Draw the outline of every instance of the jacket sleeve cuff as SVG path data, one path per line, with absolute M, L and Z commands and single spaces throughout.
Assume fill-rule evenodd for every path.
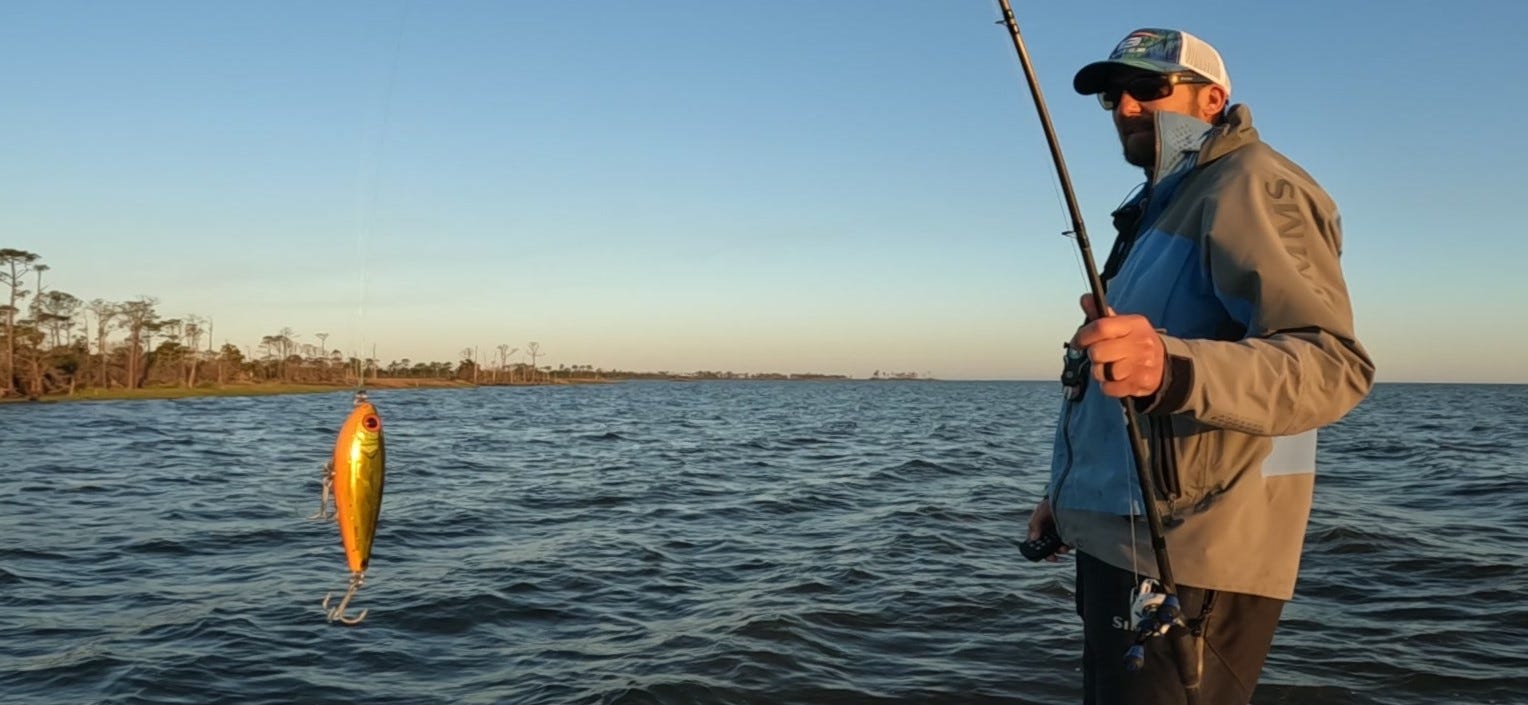
M 1149 414 L 1168 414 L 1180 411 L 1187 404 L 1194 381 L 1194 368 L 1185 346 L 1173 338 L 1163 335 L 1164 351 L 1163 379 L 1155 393 L 1149 396 L 1132 398 L 1132 402 L 1137 412 Z

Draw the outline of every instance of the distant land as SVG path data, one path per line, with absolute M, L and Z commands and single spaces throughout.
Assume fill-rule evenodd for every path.
M 890 374 L 879 372 L 863 379 L 845 375 L 813 373 L 744 373 L 705 371 L 691 373 L 641 372 L 614 370 L 533 369 L 518 367 L 507 370 L 477 370 L 465 363 L 441 376 L 401 374 L 384 372 L 385 368 L 372 368 L 363 383 L 353 374 L 327 375 L 297 374 L 289 368 L 285 379 L 279 375 L 255 380 L 243 370 L 237 375 L 223 375 L 223 381 L 202 381 L 192 384 L 162 381 L 132 387 L 79 385 L 72 388 L 50 390 L 41 394 L 12 394 L 0 398 L 0 403 L 17 402 L 93 401 L 322 393 L 360 389 L 371 391 L 390 389 L 455 389 L 498 386 L 550 386 L 618 383 L 630 380 L 655 380 L 685 382 L 732 380 L 774 381 L 930 381 L 934 378 L 908 373 Z
M 483 360 L 476 348 L 464 348 L 456 362 L 361 359 L 327 348 L 328 332 L 311 333 L 317 344 L 300 342 L 290 327 L 262 337 L 258 345 L 241 346 L 226 342 L 214 348 L 212 319 L 194 314 L 168 319 L 158 311 L 158 300 L 147 295 L 124 301 L 86 300 L 50 287 L 44 275 L 52 270 L 36 252 L 0 247 L 0 402 L 11 401 L 132 399 L 311 393 L 359 388 L 453 388 L 479 386 L 588 384 L 640 379 L 695 380 L 847 380 L 849 376 L 817 373 L 639 372 L 598 368 L 592 365 L 539 365 L 545 354 L 539 342 L 531 341 L 522 348 L 498 344 Z M 866 379 L 893 381 L 924 380 L 932 375 L 877 370 Z

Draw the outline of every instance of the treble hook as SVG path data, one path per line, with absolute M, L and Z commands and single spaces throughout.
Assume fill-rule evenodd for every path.
M 328 593 L 322 602 L 327 614 L 327 620 L 332 623 L 337 621 L 347 625 L 354 625 L 360 623 L 366 616 L 369 610 L 362 610 L 360 614 L 353 618 L 347 617 L 343 614 L 348 607 L 350 601 L 364 582 L 364 573 L 352 573 L 348 588 L 342 599 L 337 606 L 330 609 L 329 605 L 333 593 Z

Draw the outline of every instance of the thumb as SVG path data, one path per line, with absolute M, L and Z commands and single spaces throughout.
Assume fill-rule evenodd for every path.
M 1091 293 L 1087 294 L 1083 294 L 1080 299 L 1080 305 L 1088 321 L 1092 321 L 1099 318 L 1095 297 Z M 1112 316 L 1116 313 L 1113 308 L 1105 306 L 1106 315 Z

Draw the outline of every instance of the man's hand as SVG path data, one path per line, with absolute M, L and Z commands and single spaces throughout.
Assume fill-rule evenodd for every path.
M 1041 500 L 1037 505 L 1028 522 L 1028 540 L 1036 540 L 1045 533 L 1055 531 L 1055 524 L 1054 515 L 1049 504 L 1048 498 Z M 1046 558 L 1047 561 L 1056 562 L 1060 556 L 1069 552 L 1072 547 L 1062 544 L 1057 551 Z
M 1072 346 L 1087 350 L 1092 366 L 1092 374 L 1102 392 L 1111 397 L 1146 397 L 1155 394 L 1161 386 L 1166 355 L 1161 338 L 1148 319 L 1139 315 L 1116 315 L 1112 309 L 1101 318 L 1094 309 L 1094 300 L 1091 294 L 1084 294 L 1080 302 L 1089 322 L 1078 330 L 1072 341 Z

